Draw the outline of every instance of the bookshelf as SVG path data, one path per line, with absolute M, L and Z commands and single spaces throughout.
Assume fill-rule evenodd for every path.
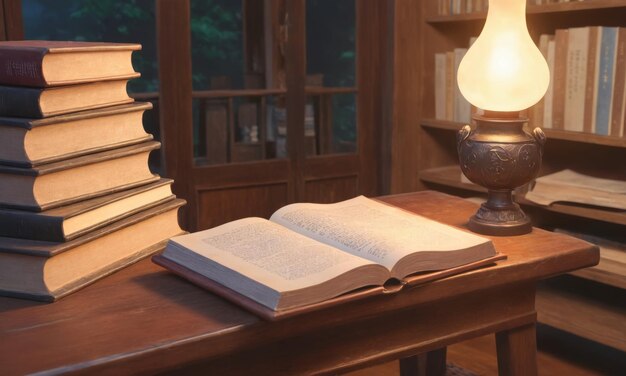
M 437 0 L 412 5 L 417 9 L 410 9 L 410 5 L 396 5 L 396 35 L 409 28 L 411 22 L 418 25 L 419 41 L 411 51 L 395 51 L 394 56 L 394 96 L 410 92 L 419 93 L 417 110 L 395 98 L 392 119 L 394 130 L 397 134 L 414 134 L 416 141 L 412 148 L 405 146 L 401 158 L 415 158 L 412 165 L 414 177 L 403 177 L 408 171 L 394 168 L 397 189 L 433 189 L 466 197 L 485 197 L 485 189 L 461 178 L 455 136 L 463 123 L 435 119 L 435 54 L 468 47 L 470 37 L 479 35 L 487 12 L 452 15 L 438 15 Z M 587 289 L 573 290 L 569 284 L 554 284 L 540 285 L 537 305 L 539 321 L 591 340 L 626 351 L 625 338 L 616 338 L 612 320 L 625 314 L 623 304 L 618 301 L 626 299 L 626 263 L 622 254 L 615 261 L 615 255 L 601 255 L 602 262 L 596 267 L 576 272 L 567 277 L 579 283 L 594 284 L 593 291 Z M 548 137 L 540 176 L 568 168 L 599 171 L 618 177 L 625 172 L 626 150 L 626 138 L 552 129 L 543 129 Z M 589 26 L 626 26 L 626 0 L 586 0 L 571 2 L 528 6 L 527 17 L 530 33 L 537 43 L 541 34 L 554 34 L 556 29 Z M 598 236 L 619 238 L 624 242 L 626 230 L 626 211 L 600 209 L 595 207 L 557 203 L 545 208 L 522 198 L 517 200 L 532 218 L 535 225 L 547 229 L 572 227 L 572 231 L 585 229 Z M 409 75 L 404 79 L 396 79 L 397 75 L 415 68 L 416 64 L 407 57 L 416 59 L 422 74 L 413 81 Z M 402 142 L 392 143 L 392 148 L 403 148 Z M 585 322 L 593 322 L 592 329 L 585 328 Z M 398 43 L 399 38 L 395 42 L 405 48 L 406 44 Z M 599 300 L 592 294 L 599 294 Z

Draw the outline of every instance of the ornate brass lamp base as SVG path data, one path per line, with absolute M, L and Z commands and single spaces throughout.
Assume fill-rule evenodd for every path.
M 485 114 L 472 116 L 476 126 L 473 131 L 469 125 L 464 126 L 457 135 L 459 159 L 462 171 L 469 180 L 488 189 L 488 198 L 475 215 L 470 218 L 468 226 L 474 232 L 489 235 L 508 236 L 525 234 L 532 230 L 530 220 L 512 199 L 512 190 L 533 180 L 540 168 L 545 138 L 543 131 L 539 128 L 534 128 L 532 134 L 523 129 L 527 119 L 519 118 L 519 113 L 487 112 Z

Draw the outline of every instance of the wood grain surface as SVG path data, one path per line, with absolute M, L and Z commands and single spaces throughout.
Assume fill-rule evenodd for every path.
M 595 264 L 599 258 L 598 249 L 586 242 L 563 235 L 535 229 L 529 235 L 493 238 L 497 250 L 509 256 L 495 266 L 443 279 L 396 294 L 373 297 L 335 309 L 327 309 L 274 323 L 264 322 L 253 315 L 185 281 L 146 261 L 130 267 L 54 304 L 44 304 L 7 298 L 0 298 L 0 368 L 6 375 L 48 371 L 52 373 L 88 373 L 119 374 L 121 366 L 125 372 L 189 371 L 240 374 L 248 372 L 282 374 L 344 371 L 441 348 L 460 340 L 529 325 L 535 321 L 534 302 L 536 280 Z M 439 193 L 427 191 L 381 198 L 386 202 L 462 229 L 477 205 L 465 200 Z

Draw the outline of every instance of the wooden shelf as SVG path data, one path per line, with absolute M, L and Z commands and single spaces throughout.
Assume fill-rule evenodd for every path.
M 565 276 L 556 281 L 549 281 L 539 285 L 536 298 L 536 307 L 539 322 L 618 349 L 626 352 L 626 337 L 624 333 L 624 316 L 626 318 L 625 291 L 599 285 L 586 281 L 581 281 L 574 277 Z
M 626 138 L 599 135 L 587 133 L 558 130 L 548 129 L 543 129 L 548 139 L 553 139 L 569 141 L 590 144 L 626 148 Z M 465 124 L 451 121 L 432 119 L 423 119 L 420 124 L 424 127 L 438 129 L 459 131 Z
M 608 249 L 600 247 L 600 261 L 597 266 L 576 271 L 569 273 L 575 276 L 598 282 L 626 290 L 626 252 L 618 250 Z
M 281 95 L 286 93 L 286 89 L 228 89 L 226 90 L 211 90 L 193 91 L 191 96 L 195 99 L 203 98 L 206 99 L 233 98 L 238 97 L 255 97 Z M 308 95 L 324 95 L 343 94 L 356 93 L 357 91 L 356 87 L 337 87 L 315 86 L 307 86 L 304 92 Z M 145 93 L 131 93 L 130 96 L 137 100 L 142 100 L 159 99 L 159 92 L 147 92 Z
M 626 8 L 626 3 L 622 0 L 586 0 L 584 1 L 574 1 L 566 3 L 559 3 L 539 5 L 529 5 L 527 8 L 527 14 L 531 16 L 538 14 L 550 14 L 577 11 L 605 9 L 615 9 Z M 447 23 L 462 22 L 466 21 L 485 20 L 487 12 L 474 12 L 474 13 L 451 15 L 438 15 L 425 18 L 426 22 L 432 24 Z
M 522 197 L 516 197 L 516 201 L 523 205 L 535 207 L 547 211 L 579 217 L 623 225 L 626 225 L 626 211 L 618 211 L 607 209 L 601 209 L 593 207 L 570 205 L 562 203 L 555 203 L 549 206 L 542 206 L 529 201 Z M 454 165 L 422 170 L 418 176 L 423 182 L 442 185 L 450 187 L 464 189 L 470 191 L 483 193 L 487 191 L 484 188 L 474 184 L 461 181 L 461 171 L 459 165 Z

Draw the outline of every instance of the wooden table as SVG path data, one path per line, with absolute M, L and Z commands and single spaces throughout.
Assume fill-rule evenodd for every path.
M 510 257 L 494 266 L 444 279 L 395 294 L 374 297 L 332 309 L 328 309 L 273 323 L 265 322 L 229 303 L 174 276 L 146 260 L 117 273 L 53 304 L 45 304 L 0 297 L 0 373 L 7 375 L 46 371 L 51 374 L 64 373 L 114 374 L 186 371 L 210 375 L 239 374 L 296 374 L 341 372 L 402 357 L 401 368 L 404 374 L 416 374 L 416 354 L 430 352 L 432 359 L 445 360 L 445 347 L 457 341 L 496 332 L 500 373 L 508 375 L 531 375 L 536 373 L 535 306 L 535 282 L 540 279 L 596 264 L 599 258 L 598 249 L 588 243 L 562 235 L 535 229 L 531 234 L 515 237 L 493 238 L 496 248 Z M 477 205 L 461 199 L 434 192 L 420 192 L 386 197 L 385 201 L 445 223 L 462 228 Z

